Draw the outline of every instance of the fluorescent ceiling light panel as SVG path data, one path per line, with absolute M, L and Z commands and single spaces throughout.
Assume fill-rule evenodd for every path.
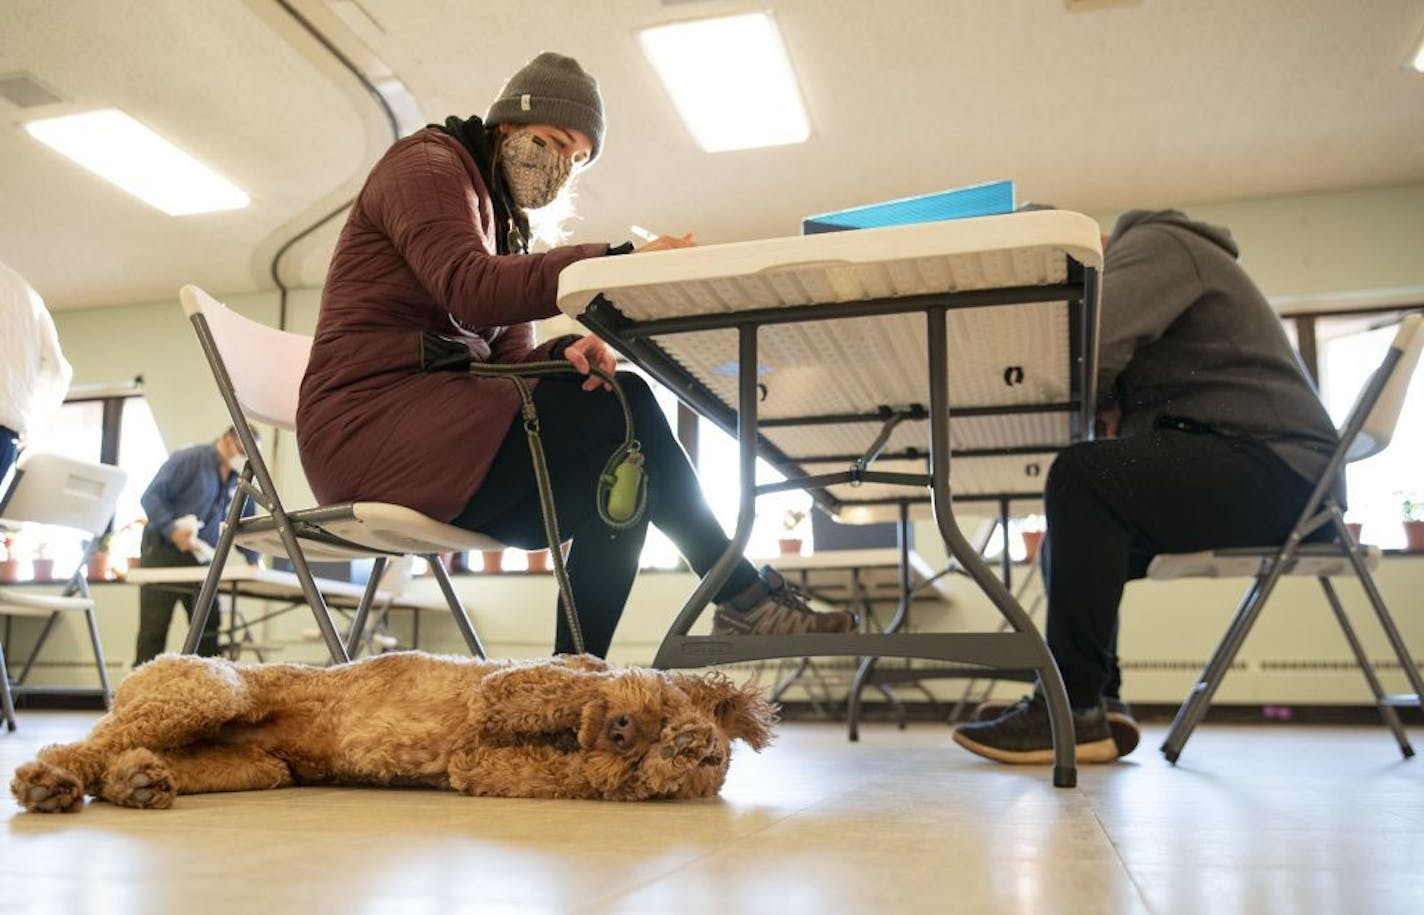
M 754 13 L 656 26 L 640 32 L 641 45 L 672 98 L 677 111 L 698 144 L 709 153 L 804 142 L 810 133 L 799 90 L 779 32 L 769 14 Z
M 117 109 L 110 108 L 25 123 L 26 130 L 34 137 L 89 170 L 169 215 L 176 216 L 243 208 L 251 202 L 246 193 L 133 118 Z

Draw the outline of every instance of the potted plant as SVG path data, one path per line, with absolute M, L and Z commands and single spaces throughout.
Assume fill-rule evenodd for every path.
M 804 541 L 799 534 L 800 528 L 807 516 L 806 512 L 799 509 L 792 508 L 786 510 L 782 519 L 783 533 L 778 542 L 782 556 L 795 556 L 800 555 Z
M 112 544 L 113 532 L 107 531 L 99 536 L 96 541 L 94 550 L 90 553 L 87 560 L 86 577 L 88 581 L 92 582 L 108 580 L 109 574 L 109 552 Z
M 1025 562 L 1032 563 L 1036 560 L 1045 532 L 1041 529 L 1021 528 L 1020 534 L 1025 550 Z
M 35 581 L 49 581 L 53 579 L 54 561 L 50 554 L 50 547 L 46 540 L 40 539 L 36 545 L 35 557 L 32 561 L 32 576 Z
M 19 561 L 15 554 L 15 540 L 12 534 L 6 533 L 0 539 L 0 582 L 7 583 L 14 583 L 19 581 Z
M 1417 493 L 1402 493 L 1402 499 L 1401 508 L 1406 540 L 1406 549 L 1410 552 L 1424 552 L 1424 497 Z

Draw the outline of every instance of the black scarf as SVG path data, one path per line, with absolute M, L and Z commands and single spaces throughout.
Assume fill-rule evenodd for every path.
M 459 141 L 474 160 L 490 192 L 495 214 L 496 232 L 496 249 L 498 254 L 505 255 L 516 249 L 521 253 L 528 253 L 529 227 L 527 217 L 513 202 L 502 176 L 494 166 L 495 155 L 491 147 L 491 131 L 487 130 L 479 117 L 474 115 L 464 120 L 456 116 L 447 117 L 443 125 L 434 125 Z

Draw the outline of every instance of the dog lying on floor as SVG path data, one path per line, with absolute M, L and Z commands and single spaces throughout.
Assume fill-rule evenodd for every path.
M 267 789 L 317 783 L 440 787 L 480 796 L 631 800 L 713 797 L 724 783 L 733 739 L 741 739 L 758 751 L 770 742 L 776 711 L 753 686 L 738 686 L 724 675 L 613 668 L 593 656 L 562 656 L 537 662 L 490 661 L 402 651 L 325 668 L 293 664 L 244 665 L 221 659 L 166 654 L 141 667 L 120 683 L 112 707 L 83 742 L 47 747 L 15 773 L 10 789 L 23 808 L 35 812 L 78 812 L 86 793 L 126 807 L 169 808 L 178 794 Z

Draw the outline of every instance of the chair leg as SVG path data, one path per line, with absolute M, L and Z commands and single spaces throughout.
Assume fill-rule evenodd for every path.
M 450 609 L 455 622 L 474 657 L 482 659 L 486 657 L 484 650 L 477 635 L 472 622 L 463 604 L 454 589 L 447 572 L 436 554 L 431 554 L 424 557 L 430 565 Z
M 7 731 L 12 732 L 16 730 L 16 721 L 9 681 L 8 671 L 5 663 L 3 643 L 0 643 L 0 711 L 4 717 Z
M 346 646 L 348 657 L 353 659 L 357 656 L 362 638 L 366 628 L 368 616 L 382 577 L 388 563 L 388 557 L 380 556 L 375 559 L 363 596 L 355 614 L 348 636 Z
M 877 658 L 872 656 L 862 658 L 848 695 L 848 706 L 847 710 L 848 728 L 847 735 L 849 741 L 856 742 L 859 738 L 859 727 L 862 699 L 862 693 L 866 683 L 872 675 Z
M 211 613 L 216 611 L 216 604 L 222 573 L 235 541 L 236 528 L 244 498 L 233 497 L 206 576 L 193 605 L 189 630 L 185 638 L 182 653 L 189 655 L 196 654 Z
M 1372 693 L 1383 720 L 1393 733 L 1404 757 L 1409 758 L 1414 754 L 1398 715 L 1394 708 L 1386 703 L 1386 694 L 1360 642 L 1330 581 L 1321 575 L 1318 580 Z
M 25 684 L 41 649 L 51 634 L 61 614 L 57 611 L 50 614 L 43 626 L 22 667 L 16 682 L 20 684 Z
M 93 607 L 89 607 L 84 612 L 89 635 L 95 658 L 96 667 L 103 692 L 103 696 L 106 709 L 110 707 L 112 696 L 112 690 L 106 668 L 105 659 L 101 645 Z
M 1259 576 L 1248 589 L 1230 626 L 1179 710 L 1161 747 L 1161 751 L 1168 761 L 1175 764 L 1188 739 L 1205 714 L 1211 700 L 1244 641 L 1279 575 L 1276 565 L 1263 581 Z
M 1413 692 L 1413 703 L 1424 709 L 1424 677 L 1416 665 L 1377 588 L 1369 571 L 1357 550 L 1349 550 L 1348 555 L 1357 576 L 1393 649 Z

